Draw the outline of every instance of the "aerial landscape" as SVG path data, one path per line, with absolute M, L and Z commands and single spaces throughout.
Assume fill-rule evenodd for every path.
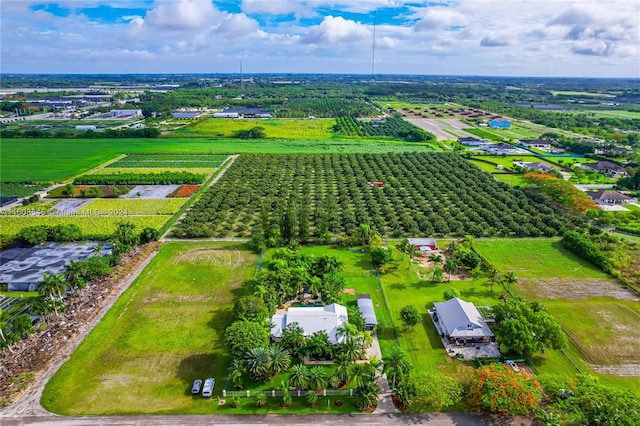
M 118 1 L 7 0 L 0 3 L 0 424 L 399 424 L 640 425 L 640 3 L 634 0 L 484 1 L 420 1 L 158 0 Z

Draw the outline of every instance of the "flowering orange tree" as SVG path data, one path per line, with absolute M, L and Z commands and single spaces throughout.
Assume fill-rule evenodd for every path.
M 552 199 L 576 211 L 583 213 L 590 209 L 598 209 L 598 205 L 588 197 L 586 193 L 576 188 L 570 183 L 553 175 L 543 173 L 531 172 L 523 175 L 522 180 L 525 184 L 538 187 L 540 192 L 548 196 Z
M 504 413 L 514 415 L 531 415 L 539 408 L 542 395 L 539 383 L 529 374 L 525 372 L 517 373 L 505 365 L 490 365 L 476 370 L 470 384 L 468 398 L 470 407 L 496 413 Z

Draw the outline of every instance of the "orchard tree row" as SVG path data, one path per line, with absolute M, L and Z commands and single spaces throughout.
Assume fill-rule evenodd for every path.
M 581 218 L 569 216 L 532 191 L 513 188 L 496 180 L 455 154 L 431 153 L 384 154 L 270 155 L 242 155 L 216 184 L 204 193 L 174 232 L 179 237 L 237 236 L 248 237 L 254 229 L 272 229 L 267 238 L 304 241 L 314 240 L 327 241 L 337 235 L 352 235 L 362 223 L 381 235 L 395 238 L 424 235 L 445 236 L 514 236 L 523 237 L 554 236 L 581 224 Z M 381 188 L 372 182 L 382 182 Z
M 361 121 L 357 120 L 352 117 L 337 117 L 334 130 L 347 137 L 380 136 L 397 138 L 412 142 L 435 141 L 435 136 L 398 117 L 393 116 L 381 121 Z

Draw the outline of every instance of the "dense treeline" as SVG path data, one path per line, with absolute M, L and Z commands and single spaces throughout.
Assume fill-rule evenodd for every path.
M 0 138 L 64 138 L 93 139 L 116 138 L 156 138 L 160 136 L 160 130 L 156 128 L 150 128 L 138 129 L 126 128 L 113 130 L 109 129 L 102 131 L 79 131 L 72 129 L 49 130 L 31 129 L 4 129 L 0 131 Z
M 174 233 L 180 237 L 233 236 L 247 236 L 265 220 L 269 228 L 284 230 L 298 240 L 328 241 L 336 234 L 347 235 L 365 223 L 381 235 L 396 237 L 424 235 L 475 236 L 553 236 L 582 222 L 580 218 L 573 218 L 546 203 L 544 198 L 535 192 L 512 188 L 494 179 L 457 155 L 451 154 L 413 153 L 409 154 L 299 155 L 241 155 L 213 189 L 206 190 Z M 371 182 L 382 182 L 384 187 L 376 187 Z
M 591 262 L 595 265 L 599 267 L 604 271 L 610 273 L 612 270 L 612 266 L 606 255 L 587 237 L 575 231 L 566 231 L 563 235 L 561 242 L 565 247 L 579 256 Z
M 205 175 L 181 171 L 174 172 L 168 171 L 144 174 L 134 173 L 102 174 L 90 174 L 79 177 L 74 180 L 74 184 L 79 185 L 159 185 L 182 184 L 199 184 L 203 182 L 206 177 Z

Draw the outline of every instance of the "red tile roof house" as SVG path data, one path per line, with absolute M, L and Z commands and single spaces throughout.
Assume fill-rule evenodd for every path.
M 618 191 L 612 190 L 599 190 L 595 191 L 588 191 L 587 193 L 590 198 L 597 203 L 602 205 L 615 204 L 626 204 L 632 202 L 632 199 Z

